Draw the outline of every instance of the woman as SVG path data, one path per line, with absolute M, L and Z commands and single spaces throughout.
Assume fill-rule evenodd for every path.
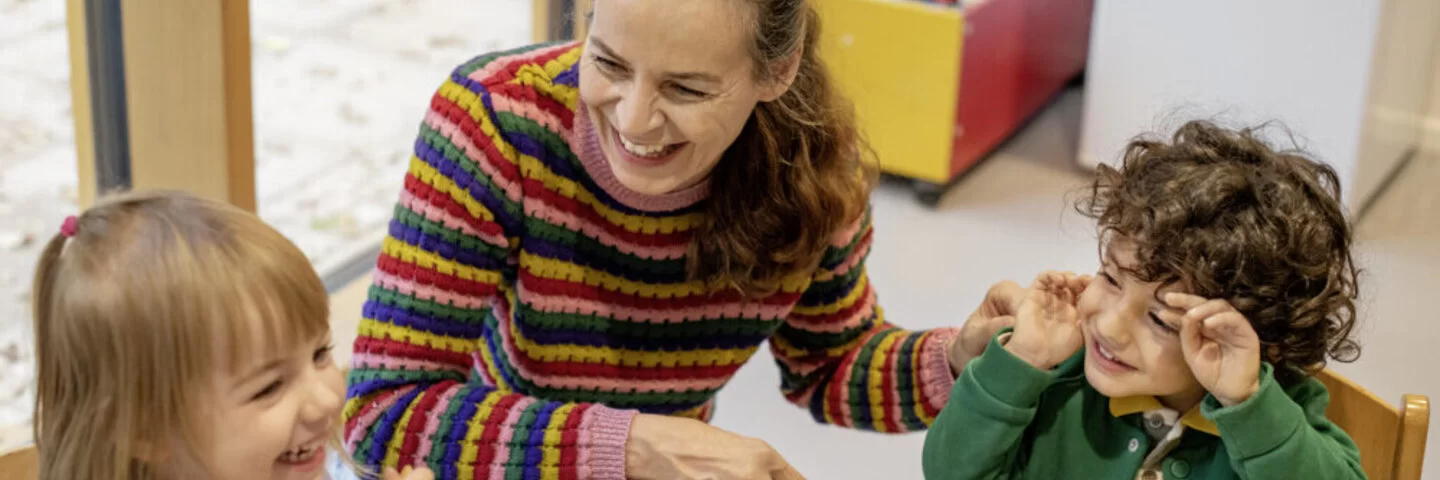
M 862 162 L 863 146 L 848 104 L 839 97 L 816 53 L 819 21 L 806 0 L 604 0 L 596 3 L 589 38 L 582 44 L 542 45 L 478 57 L 457 68 L 432 97 L 356 341 L 346 414 L 346 444 L 364 464 L 427 465 L 441 478 L 799 478 L 767 444 L 706 425 L 715 393 L 767 338 L 782 369 L 782 393 L 822 422 L 888 433 L 924 429 L 947 399 L 956 373 L 1005 321 L 1020 289 L 1012 283 L 998 284 L 963 330 L 904 331 L 885 323 L 863 268 L 872 237 L 866 205 L 871 175 Z

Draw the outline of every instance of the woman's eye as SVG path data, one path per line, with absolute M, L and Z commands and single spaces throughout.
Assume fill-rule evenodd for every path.
M 251 397 L 251 401 L 259 400 L 270 397 L 279 391 L 283 384 L 282 380 L 277 379 L 268 384 L 261 390 Z
M 1109 273 L 1102 270 L 1100 273 L 1102 277 L 1106 280 L 1106 282 L 1115 287 L 1119 287 L 1119 284 L 1116 278 Z
M 709 94 L 701 91 L 686 87 L 682 85 L 676 85 L 672 88 L 679 94 L 686 97 L 700 99 L 707 98 Z
M 594 59 L 596 64 L 603 70 L 609 72 L 618 72 L 623 71 L 623 67 L 619 63 L 604 57 L 596 56 Z
M 1172 334 L 1179 333 L 1174 327 L 1167 323 L 1161 320 L 1158 315 L 1153 312 L 1149 312 L 1148 315 L 1151 321 L 1157 326 L 1167 333 Z

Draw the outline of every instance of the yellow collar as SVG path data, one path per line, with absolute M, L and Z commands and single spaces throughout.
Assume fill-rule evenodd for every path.
M 1127 415 L 1161 409 L 1166 409 L 1155 397 L 1141 395 L 1110 399 L 1109 406 L 1110 413 L 1117 418 Z M 1220 435 L 1218 428 L 1213 422 L 1201 415 L 1200 406 L 1196 405 L 1182 416 L 1180 420 L 1182 424 L 1189 428 L 1201 431 L 1217 437 Z

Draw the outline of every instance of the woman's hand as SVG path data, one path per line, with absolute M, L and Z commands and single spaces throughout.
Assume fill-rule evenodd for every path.
M 952 371 L 957 377 L 968 362 L 982 354 L 994 335 L 1003 328 L 1013 325 L 1015 321 L 1014 316 L 1025 297 L 1026 290 L 1014 282 L 1006 280 L 990 286 L 982 303 L 963 325 L 957 338 L 952 345 L 948 357 Z
M 383 480 L 434 480 L 434 473 L 425 467 L 414 468 L 407 466 L 401 471 L 396 471 L 394 467 L 386 467 L 382 473 Z
M 1187 310 L 1182 320 L 1180 335 L 1183 354 L 1198 382 L 1224 406 L 1232 406 L 1244 402 L 1259 390 L 1260 357 L 1261 345 L 1257 334 L 1247 319 L 1225 300 L 1211 299 L 1180 293 L 1170 293 L 1163 298 L 1172 308 Z
M 626 477 L 637 480 L 699 478 L 718 480 L 804 480 L 803 476 L 795 470 L 766 442 L 732 433 L 696 420 L 657 415 L 639 414 L 633 419 L 630 435 L 626 445 Z
M 1015 328 L 1005 348 L 1036 368 L 1049 370 L 1076 353 L 1084 344 L 1076 304 L 1080 294 L 1088 283 L 1085 277 L 1063 272 L 1046 272 L 1037 278 L 1017 311 Z

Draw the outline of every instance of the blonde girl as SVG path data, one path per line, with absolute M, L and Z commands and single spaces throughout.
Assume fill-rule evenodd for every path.
M 345 393 L 342 371 L 332 362 L 327 293 L 306 257 L 288 240 L 254 216 L 230 206 L 181 193 L 130 193 L 105 200 L 77 217 L 70 217 L 42 253 L 35 277 L 34 319 L 36 324 L 39 383 L 35 432 L 41 459 L 41 480 L 238 479 L 310 480 L 324 477 L 327 446 L 335 438 Z

